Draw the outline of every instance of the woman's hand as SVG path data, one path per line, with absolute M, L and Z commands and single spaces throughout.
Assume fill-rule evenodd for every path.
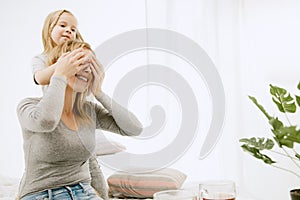
M 93 80 L 92 84 L 91 91 L 95 97 L 96 96 L 99 95 L 102 91 L 102 84 L 104 79 L 105 73 L 103 67 L 99 61 L 97 60 L 95 56 L 92 56 L 90 60 L 91 64 L 91 68 L 93 76 Z
M 83 65 L 87 60 L 89 55 L 84 50 L 83 48 L 79 48 L 74 50 L 73 51 L 62 54 L 54 65 L 55 65 L 55 68 L 54 75 L 58 75 L 63 76 L 67 79 L 74 75 L 79 71 L 85 67 L 87 66 Z

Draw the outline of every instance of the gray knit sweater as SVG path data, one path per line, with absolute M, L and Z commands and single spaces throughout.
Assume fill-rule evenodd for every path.
M 108 192 L 106 180 L 105 180 L 101 169 L 100 166 L 97 161 L 96 156 L 94 156 L 89 159 L 89 166 L 91 178 L 91 185 L 94 189 L 104 200 L 108 200 Z M 33 75 L 37 72 L 36 71 L 42 70 L 46 68 L 47 67 L 46 62 L 48 58 L 47 54 L 42 53 L 42 54 L 37 55 L 32 58 L 31 63 Z M 43 93 L 47 92 L 48 85 L 41 85 Z
M 82 181 L 90 181 L 90 177 L 88 161 L 94 153 L 95 145 L 95 129 L 101 129 L 124 135 L 132 136 L 140 134 L 142 130 L 142 125 L 133 114 L 110 98 L 106 94 L 102 93 L 96 98 L 102 106 L 97 103 L 89 102 L 85 103 L 84 108 L 91 118 L 94 123 L 87 125 L 81 125 L 76 132 L 70 129 L 60 120 L 64 103 L 64 99 L 66 84 L 65 78 L 58 76 L 52 76 L 49 87 L 42 98 L 27 98 L 21 101 L 17 108 L 17 112 L 20 124 L 22 129 L 24 142 L 25 169 L 19 189 L 20 196 L 62 186 L 75 184 Z

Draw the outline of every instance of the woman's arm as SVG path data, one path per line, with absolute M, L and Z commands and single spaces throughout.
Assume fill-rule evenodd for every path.
M 109 200 L 108 195 L 108 191 L 106 182 L 99 164 L 98 163 L 98 162 L 95 155 L 89 159 L 89 167 L 91 178 L 91 186 L 93 187 L 97 194 L 99 196 L 105 200 Z
M 96 111 L 97 117 L 98 127 L 96 128 L 101 128 L 109 131 L 121 134 L 121 135 L 134 136 L 141 134 L 143 127 L 141 123 L 133 113 L 116 102 L 103 92 L 100 93 L 100 94 L 96 96 L 96 99 L 102 104 L 104 108 L 102 108 L 99 106 L 96 107 L 97 113 Z
M 63 107 L 64 103 L 64 99 L 66 84 L 66 78 L 59 76 L 53 76 L 50 83 L 49 87 L 47 91 L 41 99 L 35 98 L 27 98 L 20 102 L 17 108 L 17 112 L 20 123 L 22 127 L 31 131 L 40 132 L 46 132 L 54 130 L 60 120 Z
M 103 67 L 100 62 L 95 58 L 97 57 L 91 56 L 91 68 L 94 79 L 92 90 L 93 94 L 96 98 L 105 108 L 98 107 L 96 105 L 97 123 L 96 122 L 97 128 L 101 128 L 112 132 L 122 134 L 120 135 L 135 136 L 141 134 L 143 129 L 142 125 L 139 120 L 135 116 L 135 115 L 125 108 L 116 102 L 108 96 L 102 91 L 102 84 L 104 79 L 105 73 Z

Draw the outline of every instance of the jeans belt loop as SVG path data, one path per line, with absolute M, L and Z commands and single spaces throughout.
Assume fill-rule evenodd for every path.
M 76 200 L 75 199 L 73 195 L 73 193 L 71 187 L 67 186 L 64 187 L 67 189 L 70 196 L 72 200 Z
M 85 190 L 85 188 L 81 182 L 77 183 L 79 184 L 83 191 L 83 192 L 87 192 Z
M 48 199 L 51 200 L 52 200 L 52 190 L 50 188 L 48 191 Z

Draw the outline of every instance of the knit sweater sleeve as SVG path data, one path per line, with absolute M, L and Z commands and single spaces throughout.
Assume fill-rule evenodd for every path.
M 17 112 L 20 123 L 22 128 L 25 129 L 36 132 L 49 132 L 54 130 L 58 124 L 60 120 L 63 107 L 64 103 L 64 99 L 66 84 L 65 78 L 58 76 L 52 76 L 49 87 L 47 91 L 42 98 L 27 98 L 23 100 L 18 104 L 17 108 Z
M 96 96 L 96 98 L 103 106 L 104 107 L 97 106 L 96 108 L 97 122 L 97 127 L 95 128 L 100 128 L 106 130 L 123 135 L 130 136 L 135 136 L 140 135 L 143 129 L 142 125 L 135 115 L 127 109 L 122 106 L 112 99 L 109 96 L 102 92 L 100 95 Z
M 31 59 L 31 66 L 32 74 L 35 74 L 36 71 L 46 68 L 47 65 L 46 64 L 47 56 L 44 54 L 40 54 L 35 56 Z
M 99 196 L 105 200 L 109 200 L 108 194 L 108 190 L 104 175 L 103 174 L 99 164 L 98 163 L 96 156 L 97 155 L 93 155 L 89 160 L 89 167 L 91 178 L 91 185 L 97 193 L 98 195 Z

